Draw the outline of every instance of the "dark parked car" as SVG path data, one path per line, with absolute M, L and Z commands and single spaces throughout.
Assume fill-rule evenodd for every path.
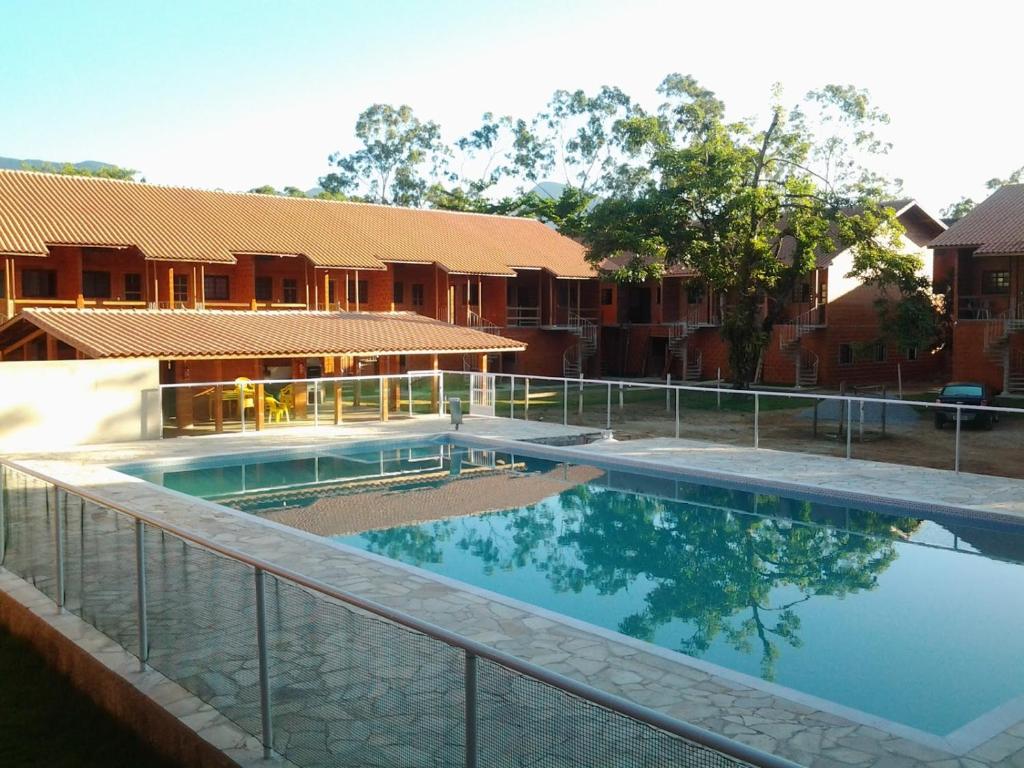
M 936 402 L 943 404 L 956 404 L 968 406 L 987 406 L 992 404 L 990 394 L 986 385 L 975 382 L 953 382 L 945 385 L 940 392 Z M 998 419 L 998 414 L 987 411 L 975 410 L 963 407 L 960 411 L 962 423 L 972 423 L 983 429 L 991 429 L 993 425 Z M 947 420 L 956 423 L 956 408 L 942 409 L 935 409 L 935 425 L 936 429 L 942 429 Z

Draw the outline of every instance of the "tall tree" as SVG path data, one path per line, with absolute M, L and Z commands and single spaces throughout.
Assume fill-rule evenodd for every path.
M 746 387 L 752 382 L 774 324 L 781 319 L 800 279 L 815 268 L 819 255 L 850 247 L 858 257 L 858 271 L 899 253 L 901 228 L 893 210 L 880 202 L 892 187 L 859 161 L 888 149 L 874 130 L 888 119 L 871 105 L 866 92 L 847 86 L 831 86 L 809 93 L 801 103 L 786 111 L 776 95 L 768 118 L 760 128 L 749 121 L 728 123 L 722 102 L 690 76 L 670 75 L 659 88 L 666 100 L 656 115 L 636 114 L 619 127 L 628 148 L 644 157 L 650 168 L 649 177 L 631 189 L 622 190 L 599 205 L 590 218 L 585 236 L 593 262 L 627 251 L 635 256 L 618 277 L 659 276 L 666 265 L 683 264 L 699 271 L 709 286 L 729 299 L 721 333 L 729 345 L 729 361 L 735 386 Z
M 941 215 L 948 219 L 957 220 L 967 215 L 976 205 L 975 201 L 968 197 L 964 197 L 941 210 Z M 994 177 L 989 179 L 985 185 L 986 189 L 992 192 L 1008 184 L 1018 184 L 1024 182 L 1024 165 L 1009 174 L 1006 178 Z
M 441 167 L 444 151 L 438 124 L 431 121 L 421 121 L 406 104 L 398 107 L 385 104 L 374 104 L 361 113 L 356 123 L 355 135 L 363 143 L 361 148 L 349 154 L 334 153 L 327 158 L 337 169 L 318 180 L 327 193 L 354 193 L 369 201 L 394 205 L 415 206 L 423 203 L 428 186 L 428 177 Z

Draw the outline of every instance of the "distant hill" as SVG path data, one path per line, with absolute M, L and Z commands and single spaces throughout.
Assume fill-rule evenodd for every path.
M 22 170 L 27 168 L 36 169 L 54 167 L 60 168 L 67 164 L 72 165 L 78 169 L 95 172 L 105 168 L 115 168 L 114 164 L 90 160 L 71 163 L 33 159 L 23 159 L 0 156 L 0 169 Z

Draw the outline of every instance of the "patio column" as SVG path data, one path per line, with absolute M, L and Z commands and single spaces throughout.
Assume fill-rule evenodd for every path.
M 379 379 L 378 396 L 380 415 L 380 420 L 386 423 L 389 419 L 389 404 L 390 397 L 388 391 L 388 386 L 385 380 Z M 389 371 L 390 365 L 388 357 L 382 355 L 378 359 L 378 374 L 382 376 L 386 375 Z
M 167 288 L 167 294 L 168 308 L 173 309 L 174 307 L 174 267 L 168 267 L 167 274 L 168 275 L 167 279 L 168 283 Z
M 182 434 L 185 430 L 194 426 L 193 395 L 191 387 L 174 387 L 176 412 L 176 425 L 178 433 Z M 174 382 L 179 383 L 187 382 L 189 377 L 187 364 L 181 361 L 174 361 Z
M 340 380 L 334 382 L 333 388 L 334 390 L 334 424 L 338 425 L 342 423 L 343 410 L 342 403 L 342 384 Z M 342 374 L 343 358 L 338 356 L 335 360 L 335 376 L 339 378 Z
M 324 273 L 323 287 L 324 303 L 324 307 L 326 310 L 330 310 L 330 293 L 329 289 L 330 285 L 330 274 L 329 270 L 325 270 Z
M 224 413 L 223 393 L 224 389 L 222 385 L 217 384 L 214 388 L 212 408 L 215 427 L 215 432 L 219 433 L 223 433 L 223 411 Z M 217 383 L 223 380 L 223 366 L 222 361 L 218 360 L 214 362 L 214 379 Z
M 292 386 L 292 394 L 294 415 L 296 419 L 305 419 L 307 416 L 307 389 L 305 381 L 293 381 Z M 292 380 L 304 379 L 306 374 L 304 361 L 292 359 Z
M 400 410 L 400 400 L 401 382 L 396 379 L 389 380 L 389 407 L 396 412 Z M 401 373 L 400 366 L 400 362 L 398 356 L 393 356 L 389 368 L 391 373 L 396 374 Z
M 431 379 L 431 413 L 435 415 L 438 411 L 439 387 L 439 380 L 436 376 Z M 439 371 L 439 355 L 433 354 L 431 360 L 431 366 L 433 371 Z
M 488 389 L 487 385 L 488 361 L 488 357 L 486 353 L 480 355 L 480 360 L 479 365 L 481 373 L 481 405 L 487 405 L 487 397 Z
M 265 386 L 262 382 L 255 385 L 254 402 L 254 415 L 255 429 L 259 431 L 263 430 L 265 418 Z M 262 367 L 259 359 L 253 362 L 253 379 L 258 381 L 264 378 Z M 242 405 L 244 408 L 244 397 L 241 397 Z

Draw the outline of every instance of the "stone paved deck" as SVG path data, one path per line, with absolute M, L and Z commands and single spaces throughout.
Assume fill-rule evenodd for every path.
M 880 720 L 818 706 L 799 695 L 771 685 L 747 684 L 712 666 L 512 602 L 494 599 L 393 563 L 339 548 L 299 532 L 277 528 L 257 519 L 198 500 L 175 495 L 107 469 L 103 464 L 171 456 L 198 455 L 394 435 L 430 434 L 445 426 L 437 419 L 416 424 L 379 425 L 186 439 L 108 447 L 59 455 L 23 457 L 26 463 L 131 508 L 143 510 L 252 554 L 416 616 L 606 690 L 804 764 L 815 766 L 997 766 L 1005 768 L 1024 766 L 1024 721 L 990 723 L 954 742 L 918 734 Z M 648 440 L 622 443 L 599 443 L 569 450 L 581 457 L 606 452 L 671 468 L 696 468 L 762 479 L 796 478 L 818 487 L 870 492 L 891 498 L 928 499 L 1018 515 L 1024 502 L 1023 483 L 935 471 L 669 440 Z M 577 434 L 565 428 L 495 419 L 468 419 L 463 433 L 487 437 L 536 439 Z

